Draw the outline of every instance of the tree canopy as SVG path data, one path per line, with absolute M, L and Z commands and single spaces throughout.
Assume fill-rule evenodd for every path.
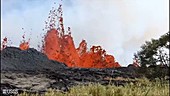
M 151 39 L 151 41 L 146 41 L 145 44 L 144 43 L 141 47 L 141 50 L 137 52 L 138 53 L 134 55 L 138 58 L 138 59 L 141 65 L 141 66 L 152 65 L 156 65 L 160 64 L 161 65 L 165 65 L 169 66 L 169 32 L 167 32 L 167 33 L 163 35 L 158 39 Z

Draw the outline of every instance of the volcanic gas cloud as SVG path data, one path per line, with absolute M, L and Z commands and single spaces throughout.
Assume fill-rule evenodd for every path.
M 59 5 L 59 8 L 57 9 L 52 8 L 50 11 L 48 19 L 46 22 L 46 26 L 45 28 L 47 32 L 45 36 L 44 37 L 42 49 L 42 51 L 45 55 L 46 54 L 49 59 L 58 61 L 67 64 L 67 66 L 72 67 L 91 68 L 107 68 L 120 67 L 120 65 L 117 61 L 116 63 L 114 56 L 110 55 L 108 55 L 104 49 L 103 50 L 101 46 L 92 46 L 89 51 L 87 47 L 87 42 L 84 40 L 81 41 L 78 48 L 76 48 L 74 44 L 73 38 L 71 35 L 71 31 L 69 26 L 67 31 L 65 31 L 63 23 L 63 16 L 62 18 L 63 13 L 62 9 L 62 5 Z M 22 42 L 20 45 L 20 49 L 25 50 L 29 48 L 29 42 L 23 41 Z M 56 21 L 57 23 L 59 25 L 56 25 Z

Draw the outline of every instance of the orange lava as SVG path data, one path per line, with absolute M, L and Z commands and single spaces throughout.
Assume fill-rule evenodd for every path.
M 47 25 L 49 23 L 48 28 L 46 25 L 47 32 L 44 39 L 42 48 L 42 52 L 46 54 L 48 57 L 50 59 L 65 63 L 68 67 L 72 67 L 91 68 L 107 68 L 120 67 L 120 65 L 117 61 L 116 63 L 115 60 L 114 56 L 110 55 L 107 54 L 105 50 L 103 50 L 101 46 L 91 46 L 93 47 L 89 49 L 91 50 L 87 50 L 87 44 L 85 40 L 81 40 L 83 41 L 80 43 L 78 48 L 75 47 L 73 39 L 71 35 L 70 27 L 68 27 L 68 30 L 66 34 L 65 32 L 63 22 L 62 11 L 61 4 L 57 10 L 52 10 L 50 11 L 49 22 L 46 22 Z M 57 20 L 53 19 L 56 18 L 55 15 L 56 13 L 57 15 L 58 22 L 58 26 L 56 29 L 55 26 L 54 26 Z
M 48 57 L 50 59 L 62 62 L 66 64 L 68 65 L 66 66 L 73 67 L 90 68 L 107 68 L 120 67 L 120 66 L 118 62 L 115 62 L 115 58 L 111 55 L 106 54 L 106 51 L 101 48 L 101 46 L 92 46 L 92 48 L 90 48 L 90 51 L 87 51 L 87 44 L 85 40 L 84 40 L 80 43 L 78 48 L 75 48 L 74 42 L 72 36 L 68 34 L 64 34 L 64 35 L 60 37 L 59 32 L 55 29 L 50 29 L 52 30 L 48 31 L 46 35 L 44 40 L 43 53 L 45 53 Z
M 45 55 L 46 54 L 49 59 L 54 60 L 65 63 L 68 67 L 72 67 L 91 68 L 109 68 L 120 67 L 120 65 L 117 61 L 116 63 L 115 60 L 114 56 L 110 55 L 108 55 L 104 49 L 103 50 L 101 46 L 91 46 L 93 47 L 89 49 L 91 50 L 87 50 L 87 44 L 85 40 L 82 40 L 82 41 L 77 49 L 74 44 L 73 38 L 71 35 L 70 27 L 69 26 L 67 31 L 64 30 L 63 18 L 62 15 L 63 14 L 62 9 L 62 4 L 61 6 L 60 4 L 58 9 L 52 9 L 49 14 L 48 20 L 46 23 L 45 21 L 46 25 L 45 29 L 47 29 L 47 32 L 45 36 L 44 37 L 42 49 L 42 51 Z M 23 39 L 19 47 L 20 47 L 21 50 L 27 50 L 29 47 L 29 40 L 27 43 L 25 40 L 25 35 L 23 35 Z M 55 27 L 57 26 L 55 25 L 58 20 L 58 25 L 56 29 Z
M 27 50 L 29 47 L 29 43 L 28 42 L 24 42 L 20 44 L 19 48 L 22 50 Z
M 22 36 L 23 39 L 20 45 L 19 46 L 20 49 L 23 50 L 27 50 L 29 47 L 29 40 L 27 43 L 25 40 L 25 35 Z

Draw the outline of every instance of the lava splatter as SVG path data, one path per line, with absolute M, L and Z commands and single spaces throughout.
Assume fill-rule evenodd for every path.
M 23 40 L 21 41 L 21 45 L 20 43 L 19 48 L 22 50 L 27 50 L 29 48 L 29 44 L 30 38 L 27 42 L 25 39 L 25 34 L 22 36 Z
M 117 61 L 116 63 L 115 60 L 114 56 L 110 55 L 108 55 L 104 49 L 103 50 L 101 46 L 91 46 L 93 47 L 89 49 L 91 50 L 87 50 L 87 44 L 85 40 L 81 40 L 83 41 L 80 43 L 78 48 L 75 48 L 73 38 L 71 35 L 71 30 L 69 26 L 66 34 L 65 32 L 62 14 L 63 14 L 62 7 L 62 5 L 59 5 L 59 7 L 57 10 L 53 8 L 50 12 L 50 16 L 47 18 L 50 20 L 45 23 L 50 25 L 46 25 L 47 33 L 45 36 L 44 41 L 42 48 L 43 50 L 41 51 L 47 55 L 49 59 L 56 60 L 64 63 L 68 65 L 66 66 L 72 67 L 91 68 L 107 68 L 120 67 L 120 65 Z M 56 29 L 53 23 L 56 23 L 57 22 L 55 21 L 58 21 L 58 25 Z M 54 19 L 56 18 L 57 20 Z

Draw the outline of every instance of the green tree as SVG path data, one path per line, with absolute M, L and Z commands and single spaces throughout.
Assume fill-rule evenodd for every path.
M 137 52 L 137 56 L 140 63 L 142 67 L 146 67 L 146 65 L 156 65 L 160 64 L 161 65 L 165 65 L 169 66 L 169 32 L 167 32 L 167 33 L 163 35 L 158 39 L 151 39 L 151 41 L 146 41 L 145 44 L 144 43 L 141 47 L 141 50 Z

